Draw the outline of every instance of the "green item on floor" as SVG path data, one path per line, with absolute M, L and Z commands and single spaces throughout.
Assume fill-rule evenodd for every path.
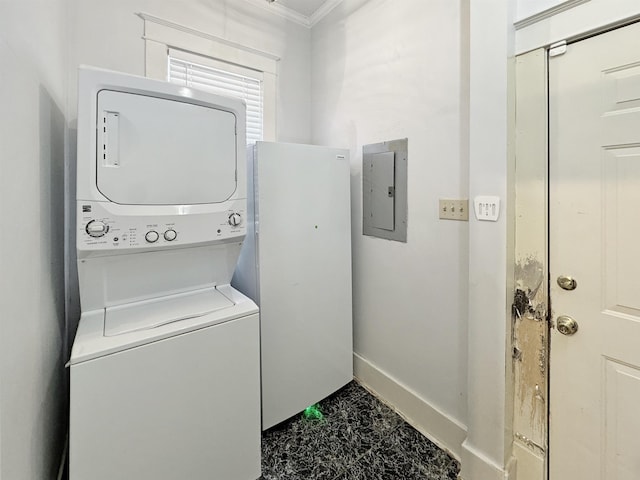
M 324 416 L 321 411 L 320 408 L 319 404 L 315 404 L 306 408 L 303 412 L 304 419 L 305 418 L 311 420 L 321 420 L 325 417 Z

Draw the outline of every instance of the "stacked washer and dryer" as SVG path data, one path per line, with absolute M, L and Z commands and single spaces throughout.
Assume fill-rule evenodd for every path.
M 260 474 L 260 345 L 257 305 L 229 285 L 246 231 L 245 108 L 242 102 L 162 82 L 97 69 L 81 68 L 79 83 L 76 243 L 82 313 L 70 360 L 70 480 L 157 479 L 257 479 Z
M 79 74 L 76 234 L 78 271 L 82 312 L 70 360 L 70 480 L 252 480 L 260 477 L 260 429 L 268 429 L 339 389 L 352 379 L 351 244 L 349 151 L 325 147 L 259 142 L 245 154 L 245 103 L 164 82 L 86 67 Z

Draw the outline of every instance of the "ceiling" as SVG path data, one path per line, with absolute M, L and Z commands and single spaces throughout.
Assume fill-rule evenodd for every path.
M 310 17 L 314 13 L 324 4 L 327 3 L 327 0 L 277 0 L 277 3 L 306 17 Z

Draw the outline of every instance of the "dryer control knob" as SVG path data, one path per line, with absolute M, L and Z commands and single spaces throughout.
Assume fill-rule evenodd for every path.
M 164 231 L 164 239 L 168 241 L 172 241 L 176 239 L 177 235 L 177 233 L 175 230 L 171 229 Z
M 232 226 L 237 226 L 241 224 L 242 222 L 242 218 L 240 214 L 238 213 L 234 213 L 229 216 L 229 224 Z
M 87 224 L 85 229 L 88 235 L 95 238 L 102 237 L 107 233 L 109 229 L 107 225 L 103 221 L 92 220 Z
M 149 243 L 154 243 L 159 240 L 159 235 L 156 231 L 152 230 L 150 231 L 148 231 L 145 236 L 145 240 Z

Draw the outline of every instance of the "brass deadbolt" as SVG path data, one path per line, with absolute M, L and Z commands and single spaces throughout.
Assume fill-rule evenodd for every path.
M 565 290 L 571 291 L 576 289 L 577 285 L 577 283 L 575 279 L 569 276 L 562 275 L 557 278 L 557 282 L 560 287 Z

